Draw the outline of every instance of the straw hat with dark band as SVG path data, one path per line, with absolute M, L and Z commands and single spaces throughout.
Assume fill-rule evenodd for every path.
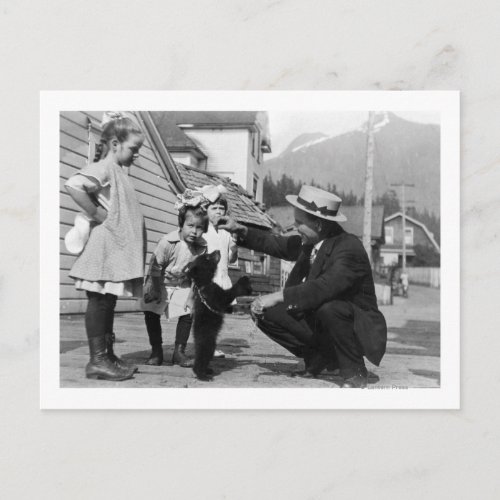
M 305 212 L 320 218 L 327 220 L 339 222 L 343 222 L 347 220 L 346 218 L 339 210 L 342 201 L 338 196 L 321 189 L 303 184 L 298 196 L 294 195 L 287 195 L 286 200 L 295 207 Z

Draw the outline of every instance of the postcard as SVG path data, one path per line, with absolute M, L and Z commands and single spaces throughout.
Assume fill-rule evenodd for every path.
M 383 92 L 353 91 L 260 91 L 82 92 L 49 91 L 41 93 L 41 305 L 40 377 L 42 409 L 456 409 L 460 407 L 460 220 L 459 93 L 454 91 Z

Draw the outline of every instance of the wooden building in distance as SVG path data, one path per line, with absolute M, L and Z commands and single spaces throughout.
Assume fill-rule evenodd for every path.
M 402 266 L 403 240 L 403 235 L 402 212 L 397 212 L 385 218 L 385 242 L 381 250 L 381 258 L 385 266 Z M 435 253 L 440 254 L 440 248 L 433 235 L 423 223 L 407 215 L 405 217 L 405 234 L 406 258 L 408 266 L 411 266 L 416 255 L 415 248 L 418 246 L 430 249 Z

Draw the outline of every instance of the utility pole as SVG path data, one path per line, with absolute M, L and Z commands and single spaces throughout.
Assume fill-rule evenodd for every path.
M 408 203 L 405 198 L 405 187 L 414 187 L 414 184 L 405 184 L 403 181 L 399 184 L 391 184 L 391 186 L 402 187 L 402 197 L 401 201 L 402 209 L 402 269 L 404 273 L 406 270 L 406 211 L 406 204 Z
M 372 251 L 371 246 L 372 224 L 372 210 L 373 188 L 373 177 L 374 155 L 374 128 L 375 112 L 370 110 L 368 119 L 367 142 L 367 153 L 366 164 L 365 185 L 364 208 L 363 240 L 363 245 L 368 255 L 371 265 L 372 263 Z

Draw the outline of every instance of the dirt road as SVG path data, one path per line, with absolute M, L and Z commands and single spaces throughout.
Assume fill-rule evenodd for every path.
M 123 382 L 114 382 L 87 380 L 84 375 L 84 367 L 88 360 L 88 349 L 85 334 L 83 315 L 61 316 L 60 350 L 61 372 L 61 387 L 276 387 L 338 387 L 342 380 L 327 374 L 318 379 L 293 378 L 290 373 L 297 368 L 298 360 L 255 328 L 249 316 L 227 316 L 219 340 L 219 348 L 225 352 L 226 358 L 213 360 L 213 367 L 218 374 L 212 382 L 201 382 L 195 379 L 191 369 L 170 365 L 176 320 L 162 320 L 164 349 L 166 362 L 160 367 L 153 367 L 142 364 L 149 354 L 149 347 L 142 313 L 118 314 L 115 319 L 116 351 L 120 356 L 139 365 L 140 371 L 133 379 Z M 379 368 L 367 363 L 367 368 L 381 378 L 372 388 L 397 385 L 403 387 L 438 387 L 440 371 L 440 326 L 439 322 L 440 300 L 439 290 L 429 288 L 412 286 L 409 299 L 395 297 L 394 305 L 381 307 L 388 323 L 389 337 L 387 352 Z M 188 353 L 192 353 L 193 345 L 188 343 Z

